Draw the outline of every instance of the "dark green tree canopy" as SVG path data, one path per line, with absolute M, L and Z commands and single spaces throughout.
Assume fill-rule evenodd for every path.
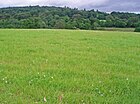
M 140 14 L 128 13 L 113 12 L 109 14 L 110 13 L 106 13 L 98 11 L 99 10 L 95 11 L 94 9 L 90 10 L 79 10 L 76 8 L 72 9 L 67 7 L 61 8 L 63 7 L 55 7 L 41 6 L 43 7 L 37 6 L 29 6 L 25 7 L 16 7 L 0 8 L 0 28 L 47 28 L 54 29 L 52 28 L 65 29 L 95 29 L 98 27 L 122 27 L 120 28 L 128 27 L 132 27 L 134 28 L 139 26 L 140 20 Z

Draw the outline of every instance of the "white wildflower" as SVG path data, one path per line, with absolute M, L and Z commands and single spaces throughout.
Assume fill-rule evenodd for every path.
M 47 102 L 46 98 L 44 96 L 44 102 Z
M 130 80 L 128 78 L 125 80 Z

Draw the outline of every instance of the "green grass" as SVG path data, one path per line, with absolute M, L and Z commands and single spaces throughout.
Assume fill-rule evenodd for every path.
M 135 28 L 108 28 L 104 27 L 106 28 L 100 27 L 96 29 L 107 31 L 114 31 L 127 32 L 134 32 Z
M 96 31 L 86 31 L 76 30 L 77 31 L 68 30 L 5 30 L 0 29 L 0 104 L 44 104 L 42 103 L 51 104 L 140 104 L 140 34 L 132 32 L 118 32 Z M 44 96 L 47 102 L 43 101 Z

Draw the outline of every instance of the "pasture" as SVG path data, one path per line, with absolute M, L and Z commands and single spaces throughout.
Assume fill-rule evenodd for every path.
M 0 32 L 0 104 L 67 104 L 140 104 L 140 33 L 129 32 L 97 31 L 70 30 L 31 30 L 27 29 L 23 30 L 13 29 L 1 29 Z

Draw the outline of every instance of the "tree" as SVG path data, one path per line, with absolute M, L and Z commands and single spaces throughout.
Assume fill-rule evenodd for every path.
M 92 25 L 92 28 L 90 29 L 96 29 L 101 26 L 96 22 L 95 21 Z
M 113 24 L 117 27 L 121 27 L 122 28 L 126 27 L 127 24 L 123 21 L 121 20 L 116 20 L 115 24 Z
M 134 31 L 136 32 L 140 32 L 140 27 L 136 27 Z
M 56 7 L 52 6 L 52 7 L 45 6 L 39 7 L 41 6 L 29 6 L 25 7 L 14 7 L 4 8 L 0 8 L 0 28 L 51 28 L 49 29 L 57 28 L 76 29 L 95 29 L 98 27 L 121 27 L 125 28 L 128 27 L 136 27 L 140 26 L 139 24 L 140 20 L 140 16 L 139 14 L 131 13 L 127 13 L 113 12 L 110 14 L 98 11 L 92 10 L 79 10 L 76 8 L 72 9 L 67 7 L 61 8 L 63 7 Z
M 64 29 L 65 28 L 65 24 L 64 20 L 61 19 L 61 20 L 56 21 L 55 26 L 54 27 L 58 29 Z
M 71 21 L 67 22 L 66 21 L 65 28 L 68 29 L 73 29 L 74 28 Z

